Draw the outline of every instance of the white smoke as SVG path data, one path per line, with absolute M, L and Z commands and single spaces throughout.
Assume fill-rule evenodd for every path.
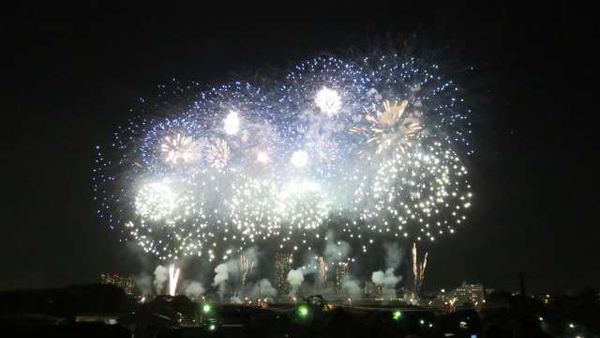
M 185 289 L 184 294 L 185 292 L 185 295 L 191 298 L 195 298 L 201 295 L 205 292 L 205 290 L 201 283 L 197 282 L 191 282 Z
M 215 286 L 219 287 L 219 293 L 222 295 L 224 292 L 226 287 L 226 283 L 229 278 L 229 273 L 228 264 L 226 263 L 222 263 L 217 266 L 214 270 L 216 274 L 212 285 Z
M 401 276 L 394 276 L 394 268 L 388 268 L 385 272 L 380 270 L 373 272 L 372 277 L 372 282 L 376 284 L 376 285 L 380 285 L 387 288 L 391 288 L 395 287 L 397 283 L 401 280 Z
M 242 299 L 237 295 L 234 296 L 230 298 L 231 303 L 236 304 L 242 304 Z
M 290 294 L 292 295 L 296 294 L 299 287 L 302 283 L 304 280 L 304 276 L 303 272 L 301 268 L 294 270 L 293 269 L 289 271 L 287 278 L 288 283 L 290 284 L 291 288 Z
M 221 295 L 224 293 L 228 283 L 233 287 L 238 287 L 234 284 L 239 284 L 240 280 L 239 279 L 241 273 L 240 258 L 239 256 L 218 265 L 215 269 L 215 274 L 212 286 L 217 286 Z M 253 269 L 256 269 L 259 256 L 259 253 L 256 247 L 252 247 L 245 250 L 243 254 L 249 262 L 253 262 Z
M 342 289 L 348 294 L 352 296 L 360 296 L 361 293 L 361 289 L 357 280 L 353 280 L 349 278 L 345 278 L 342 285 Z
M 402 261 L 402 251 L 399 247 L 397 243 L 389 243 L 384 245 L 384 247 L 386 251 L 385 263 L 386 269 L 390 269 L 391 268 L 395 269 L 400 266 L 400 265 Z
M 275 296 L 277 292 L 275 288 L 273 287 L 268 279 L 261 279 L 257 284 L 257 286 L 260 290 L 260 296 L 263 297 L 273 297 Z
M 384 245 L 385 251 L 386 251 L 385 264 L 386 268 L 385 271 L 381 270 L 373 272 L 372 276 L 372 280 L 376 285 L 380 285 L 384 288 L 393 288 L 402 280 L 402 276 L 396 276 L 394 273 L 395 269 L 401 265 L 402 261 L 402 251 L 399 246 L 395 243 L 389 243 Z
M 140 274 L 142 275 L 136 276 L 135 277 L 135 285 L 142 295 L 145 296 L 153 294 L 153 290 L 152 287 L 153 285 L 151 276 L 145 273 Z
M 162 291 L 164 287 L 165 282 L 169 279 L 169 269 L 160 265 L 158 266 L 157 266 L 154 272 L 154 286 L 157 294 L 161 294 Z
M 351 247 L 347 242 L 343 241 L 335 241 L 332 231 L 327 234 L 327 240 L 324 252 L 324 257 L 327 263 L 341 261 L 348 257 L 350 253 Z
M 247 249 L 246 249 L 243 254 L 249 261 L 253 261 L 255 265 L 253 266 L 256 267 L 256 264 L 257 266 L 259 256 L 259 252 L 257 247 L 251 247 Z

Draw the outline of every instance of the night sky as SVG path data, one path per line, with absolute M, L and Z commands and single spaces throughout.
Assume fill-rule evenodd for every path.
M 595 97 L 594 88 L 581 79 L 591 78 L 594 58 L 585 45 L 591 43 L 594 25 L 585 9 L 556 5 L 493 5 L 445 7 L 421 6 L 417 0 L 406 5 L 381 6 L 352 14 L 339 13 L 335 7 L 319 10 L 308 5 L 301 11 L 284 10 L 271 14 L 265 10 L 219 9 L 175 7 L 104 7 L 98 4 L 77 8 L 23 7 L 8 14 L 1 24 L 3 63 L 3 175 L 0 244 L 0 290 L 65 286 L 74 283 L 97 282 L 100 272 L 111 271 L 136 274 L 141 271 L 140 258 L 131 253 L 96 215 L 92 202 L 91 173 L 93 146 L 106 140 L 118 123 L 126 119 L 137 98 L 153 95 L 155 87 L 176 78 L 183 83 L 192 80 L 213 85 L 231 79 L 233 74 L 248 74 L 271 67 L 285 67 L 325 52 L 345 51 L 349 47 L 366 50 L 384 37 L 412 39 L 463 66 L 473 66 L 475 70 L 460 78 L 475 108 L 476 153 L 468 162 L 476 197 L 469 224 L 432 245 L 424 289 L 457 286 L 461 281 L 481 282 L 490 287 L 517 290 L 519 272 L 524 273 L 530 292 L 578 290 L 586 286 L 600 287 L 600 271 L 597 267 L 598 245 L 597 150 L 592 139 L 597 109 L 585 102 Z

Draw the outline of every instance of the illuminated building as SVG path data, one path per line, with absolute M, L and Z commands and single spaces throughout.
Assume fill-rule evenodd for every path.
M 111 284 L 116 285 L 120 287 L 124 290 L 126 294 L 131 295 L 134 293 L 135 287 L 135 282 L 133 276 L 124 277 L 117 274 L 101 274 L 101 284 Z
M 276 289 L 279 296 L 283 296 L 289 294 L 290 288 L 287 278 L 288 274 L 291 269 L 291 265 L 293 260 L 293 255 L 285 253 L 279 252 L 275 254 L 276 285 Z
M 464 303 L 470 303 L 476 306 L 482 304 L 485 297 L 485 293 L 484 288 L 482 284 L 466 284 L 466 282 L 462 282 L 464 283 L 459 287 L 454 290 L 454 294 L 459 304 Z
M 342 291 L 344 279 L 348 273 L 348 263 L 344 262 L 340 262 L 336 264 L 335 269 L 335 273 L 334 288 L 337 293 L 341 293 Z
M 443 305 L 449 304 L 455 306 L 460 306 L 464 304 L 469 304 L 477 307 L 482 306 L 485 302 L 485 290 L 483 284 L 468 284 L 464 281 L 463 284 L 457 288 L 451 291 L 447 292 L 443 292 L 439 294 L 438 298 L 439 302 L 445 304 Z

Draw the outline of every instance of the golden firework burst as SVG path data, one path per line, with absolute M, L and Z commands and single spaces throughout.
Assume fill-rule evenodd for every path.
M 396 146 L 403 151 L 407 145 L 411 138 L 413 138 L 422 127 L 418 118 L 415 114 L 405 114 L 408 104 L 408 100 L 404 100 L 399 103 L 396 101 L 392 103 L 386 100 L 383 104 L 383 110 L 378 112 L 375 106 L 370 109 L 365 108 L 365 120 L 369 122 L 372 126 L 364 127 L 352 127 L 349 131 L 367 135 L 367 144 L 373 143 L 377 144 L 376 153 L 378 153 Z M 376 113 L 372 114 L 373 110 Z
M 218 168 L 222 168 L 226 166 L 229 160 L 230 156 L 230 149 L 228 143 L 224 139 L 218 138 L 215 143 L 210 146 L 207 153 L 208 158 L 212 165 Z

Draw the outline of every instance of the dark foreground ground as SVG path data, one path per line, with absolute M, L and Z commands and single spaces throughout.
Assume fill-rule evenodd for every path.
M 476 309 L 466 304 L 450 309 L 422 308 L 400 303 L 388 304 L 361 301 L 348 305 L 328 301 L 319 296 L 307 297 L 295 304 L 271 304 L 265 308 L 242 305 L 221 304 L 217 301 L 203 298 L 193 300 L 185 296 L 159 296 L 145 302 L 125 294 L 122 289 L 111 285 L 83 285 L 58 289 L 13 291 L 0 293 L 0 338 L 19 337 L 134 337 L 138 338 L 187 337 L 329 337 L 336 338 L 367 337 L 550 337 L 588 338 L 600 336 L 600 301 L 595 289 L 571 296 L 545 296 L 541 299 L 530 296 L 524 297 L 504 292 L 496 292 L 487 296 L 485 306 Z
M 311 304 L 307 304 L 286 309 L 261 309 L 242 306 L 231 306 L 215 307 L 211 316 L 200 316 L 194 325 L 180 323 L 158 314 L 151 314 L 144 317 L 134 314 L 119 318 L 116 324 L 107 324 L 101 321 L 95 322 L 71 322 L 64 318 L 37 316 L 4 316 L 1 320 L 0 337 L 185 337 L 340 337 L 539 337 L 597 337 L 594 333 L 580 324 L 567 322 L 554 318 L 546 318 L 504 309 L 488 313 L 478 312 L 472 309 L 460 309 L 450 313 L 437 313 L 430 310 L 414 308 L 395 309 L 387 308 L 376 309 L 338 308 L 324 310 Z M 301 308 L 307 309 L 304 313 Z

